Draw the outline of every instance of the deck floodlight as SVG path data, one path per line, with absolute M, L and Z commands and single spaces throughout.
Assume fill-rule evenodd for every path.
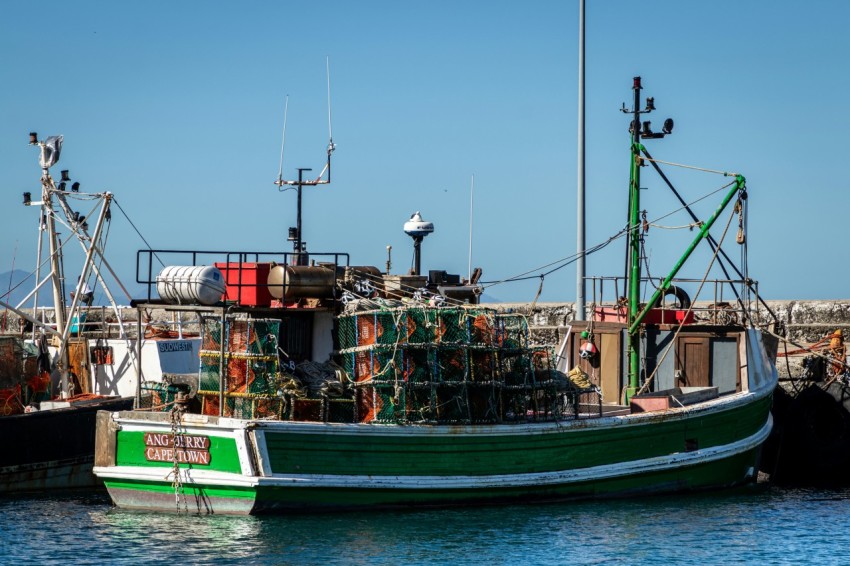
M 674 122 L 672 118 L 667 118 L 664 122 L 663 126 L 662 131 L 665 134 L 671 134 L 674 126 Z
M 34 145 L 38 143 L 38 136 L 36 132 L 30 132 L 29 135 L 29 144 Z
M 71 191 L 74 192 L 79 192 L 80 184 L 79 182 L 74 182 L 71 186 Z
M 62 170 L 61 173 L 61 181 L 69 181 L 71 180 L 69 176 L 69 170 Z
M 29 192 L 24 192 L 23 195 L 23 204 L 29 206 L 31 203 L 31 193 Z

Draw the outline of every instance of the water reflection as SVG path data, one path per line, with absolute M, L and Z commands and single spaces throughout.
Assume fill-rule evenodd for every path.
M 105 493 L 95 492 L 45 496 L 0 498 L 0 546 L 5 562 L 138 564 L 158 561 L 227 564 L 413 564 L 485 563 L 489 566 L 519 562 L 535 564 L 665 563 L 678 564 L 716 563 L 734 560 L 760 563 L 833 562 L 850 544 L 846 518 L 850 512 L 850 490 L 747 490 L 718 494 L 565 504 L 433 510 L 254 517 L 191 516 L 161 513 L 136 513 L 113 510 Z
M 257 545 L 261 543 L 261 520 L 255 517 L 206 516 L 179 514 L 129 512 L 113 509 L 88 512 L 88 518 L 95 529 L 103 533 L 104 541 L 122 547 L 130 554 L 152 560 L 173 558 L 175 556 L 192 557 L 194 561 L 231 561 L 244 563 L 245 559 L 255 555 Z

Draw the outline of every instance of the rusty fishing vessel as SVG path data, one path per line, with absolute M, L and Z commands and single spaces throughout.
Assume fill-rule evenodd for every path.
M 299 190 L 299 224 L 290 230 L 293 252 L 224 252 L 149 250 L 140 252 L 138 280 L 161 287 L 159 300 L 151 294 L 136 307 L 173 309 L 199 316 L 202 338 L 199 369 L 175 382 L 138 391 L 136 410 L 98 413 L 95 472 L 119 508 L 197 513 L 246 514 L 321 509 L 466 505 L 614 497 L 722 488 L 755 481 L 761 445 L 771 430 L 770 402 L 777 378 L 770 347 L 750 304 L 757 289 L 752 279 L 680 282 L 674 278 L 695 247 L 704 240 L 722 250 L 708 232 L 730 203 L 736 203 L 730 218 L 746 213 L 745 177 L 733 174 L 718 208 L 698 226 L 698 233 L 667 277 L 657 282 L 641 275 L 640 167 L 653 162 L 641 140 L 667 135 L 673 124 L 654 134 L 640 116 L 655 109 L 651 98 L 641 110 L 641 82 L 636 77 L 631 115 L 628 241 L 628 280 L 596 278 L 591 321 L 572 324 L 557 347 L 531 344 L 527 319 L 478 304 L 479 282 L 434 270 L 420 276 L 418 254 L 412 274 L 391 275 L 374 267 L 351 265 L 347 253 L 311 254 L 301 240 L 300 193 L 302 186 L 329 181 L 331 142 L 328 149 L 327 179 L 287 181 Z M 180 259 L 188 276 L 174 279 L 153 272 L 154 257 Z M 681 291 L 688 284 L 713 287 L 716 300 L 698 309 Z M 204 302 L 198 291 L 215 272 L 227 281 L 224 295 Z M 416 214 L 405 226 L 417 249 L 433 227 Z M 732 287 L 736 302 L 722 302 L 721 287 Z M 679 303 L 668 307 L 662 298 L 673 295 Z M 184 289 L 168 300 L 168 287 Z
M 98 410 L 131 409 L 139 381 L 158 382 L 170 372 L 184 372 L 197 366 L 200 338 L 182 335 L 179 327 L 163 336 L 147 336 L 140 319 L 131 324 L 126 315 L 138 312 L 118 305 L 111 289 L 119 289 L 129 296 L 104 255 L 112 215 L 113 193 L 84 193 L 65 169 L 56 180 L 49 171 L 59 162 L 64 137 L 55 135 L 39 141 L 37 133 L 30 133 L 30 144 L 38 148 L 41 172 L 39 197 L 25 191 L 22 204 L 37 214 L 38 255 L 34 271 L 22 282 L 35 281 L 27 294 L 18 302 L 5 295 L 0 304 L 5 309 L 3 322 L 13 318 L 21 325 L 0 335 L 0 473 L 0 493 L 6 493 L 96 486 L 99 482 L 93 474 L 95 419 Z M 83 257 L 76 281 L 65 278 L 65 267 L 71 265 L 71 249 L 79 243 Z M 89 282 L 108 300 L 108 306 L 92 306 L 94 291 Z M 42 306 L 44 295 L 50 295 L 49 307 Z M 142 350 L 146 353 L 144 365 L 140 362 Z
M 19 315 L 23 324 L 19 333 L 0 336 L 0 435 L 2 439 L 0 454 L 0 493 L 94 486 L 97 480 L 92 474 L 95 417 L 98 410 L 115 410 L 132 407 L 132 397 L 94 394 L 89 386 L 88 373 L 80 370 L 79 355 L 87 352 L 88 346 L 83 339 L 75 338 L 82 318 L 79 308 L 87 294 L 83 292 L 83 284 L 78 281 L 75 298 L 68 309 L 64 300 L 63 245 L 72 239 L 77 239 L 87 252 L 82 274 L 86 276 L 99 267 L 92 260 L 109 207 L 110 193 L 90 197 L 101 207 L 96 227 L 90 234 L 87 222 L 70 208 L 66 195 L 77 191 L 79 183 L 69 186 L 68 171 L 62 171 L 62 182 L 56 183 L 48 170 L 59 161 L 63 136 L 52 136 L 40 142 L 32 132 L 29 143 L 40 148 L 41 184 L 41 201 L 33 201 L 29 192 L 24 193 L 24 205 L 39 207 L 39 255 L 35 273 L 36 285 L 25 301 L 32 298 L 37 306 L 39 289 L 48 283 L 53 297 L 52 318 L 39 317 L 37 308 L 30 313 L 22 311 L 22 306 L 0 301 L 1 305 Z M 71 238 L 61 243 L 57 228 L 60 222 L 70 228 Z M 42 258 L 42 243 L 46 240 L 49 251 L 46 260 Z M 45 278 L 40 280 L 40 270 L 45 265 L 49 266 Z

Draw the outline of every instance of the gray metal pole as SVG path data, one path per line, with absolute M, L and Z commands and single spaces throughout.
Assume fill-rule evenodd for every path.
M 143 309 L 138 306 L 136 313 L 137 318 L 136 325 L 136 345 L 135 343 L 137 364 L 136 365 L 136 390 L 134 404 L 134 409 L 139 409 L 141 404 L 141 391 L 143 375 L 142 376 L 141 361 L 142 341 L 144 338 L 144 334 L 142 324 Z
M 577 278 L 576 282 L 577 288 L 576 311 L 575 320 L 585 321 L 585 308 L 586 288 L 585 279 L 586 273 L 585 254 L 585 124 L 585 0 L 579 0 L 579 65 L 578 124 L 578 149 L 577 182 L 578 186 L 577 195 Z

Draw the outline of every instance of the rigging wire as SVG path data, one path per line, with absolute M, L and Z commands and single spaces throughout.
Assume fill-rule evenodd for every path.
M 284 119 L 281 148 L 278 179 L 278 183 L 281 187 L 283 179 L 282 174 L 284 155 L 285 141 L 286 129 L 288 110 L 288 104 L 289 96 L 287 93 L 285 100 Z M 281 191 L 284 189 L 280 189 Z
M 686 204 L 679 208 L 674 210 L 651 221 L 651 225 L 666 218 L 684 210 L 688 210 L 691 206 L 727 189 L 737 182 L 733 181 L 715 190 L 710 192 L 699 198 Z
M 18 240 L 16 240 L 13 254 L 11 271 L 9 275 L 9 283 L 7 293 L 3 296 L 9 296 L 11 293 L 12 281 L 14 273 L 18 244 Z M 2 325 L 2 330 L 6 331 L 7 324 L 8 306 L 4 310 Z
M 694 166 L 665 161 L 652 158 L 648 157 L 643 157 L 641 158 L 651 162 L 658 163 L 688 169 L 704 172 L 715 174 L 719 174 L 725 176 L 730 176 L 735 177 L 739 174 L 734 173 L 716 170 Z
M 97 248 L 100 252 L 97 256 L 98 258 L 97 273 L 102 273 L 102 269 L 105 255 L 106 255 L 105 248 L 106 243 L 108 240 L 108 235 L 112 225 L 111 221 L 107 221 L 105 231 L 102 231 L 97 244 Z M 93 293 L 97 290 L 97 295 L 98 299 L 101 299 L 103 295 L 103 287 L 98 285 L 98 277 L 95 275 L 95 285 L 90 287 Z M 88 277 L 90 277 L 95 274 L 95 271 L 91 270 Z
M 147 247 L 148 250 L 153 251 L 152 247 L 139 230 L 121 206 L 114 194 L 112 200 L 130 224 L 139 237 L 140 237 Z M 165 267 L 164 263 L 159 256 L 155 253 L 152 254 L 163 267 Z
M 684 200 L 658 164 L 652 160 L 654 159 L 644 147 L 643 152 L 650 162 L 652 166 L 680 203 L 684 205 L 686 204 Z M 731 279 L 726 263 L 736 272 L 741 279 L 745 278 L 744 274 L 733 262 L 727 253 L 721 249 L 720 252 L 721 257 L 718 262 L 720 268 L 727 280 Z M 734 285 L 730 285 L 731 290 L 742 310 L 744 310 L 744 302 L 740 294 Z M 777 315 L 757 293 L 757 299 L 765 308 L 770 314 L 774 320 L 778 320 Z M 707 239 L 709 246 L 713 248 L 717 247 L 717 243 L 713 237 L 709 235 Z M 699 221 L 696 216 L 689 208 L 687 211 L 693 221 Z
M 487 288 L 504 283 L 536 279 L 540 277 L 539 271 L 552 266 L 558 266 L 541 274 L 548 275 L 557 271 L 575 262 L 582 255 L 586 256 L 596 252 L 604 248 L 614 241 L 622 237 L 628 232 L 628 228 L 625 228 L 605 241 L 590 248 L 581 253 L 576 253 L 532 269 L 511 277 L 499 280 L 483 282 L 481 283 L 482 287 Z
M 332 130 L 331 107 L 331 88 L 330 81 L 329 58 L 327 55 L 326 60 L 327 91 L 328 113 L 329 137 L 329 151 L 333 151 L 334 146 L 333 141 Z
M 727 234 L 732 221 L 736 213 L 733 210 L 721 236 L 719 243 L 713 254 L 712 258 L 695 294 L 692 302 L 689 306 L 685 314 L 681 319 L 675 332 L 655 366 L 654 370 L 646 379 L 638 391 L 636 395 L 640 395 L 647 390 L 659 369 L 662 367 L 663 362 L 675 343 L 678 336 L 683 328 L 688 316 L 693 309 L 696 302 L 707 280 L 713 266 L 717 258 L 723 242 Z
M 586 249 L 583 253 L 576 253 L 510 277 L 498 280 L 482 282 L 482 287 L 487 288 L 505 283 L 524 281 L 538 278 L 542 275 L 549 275 L 576 262 L 581 255 L 587 256 L 601 250 L 616 240 L 626 235 L 635 227 L 628 226 L 601 243 Z M 656 218 L 649 222 L 650 225 L 690 207 L 732 186 L 735 180 L 707 193 L 677 209 Z M 558 266 L 548 271 L 540 271 L 552 266 Z M 710 170 L 706 170 L 710 172 L 723 173 Z M 694 169 L 700 168 L 690 167 Z

